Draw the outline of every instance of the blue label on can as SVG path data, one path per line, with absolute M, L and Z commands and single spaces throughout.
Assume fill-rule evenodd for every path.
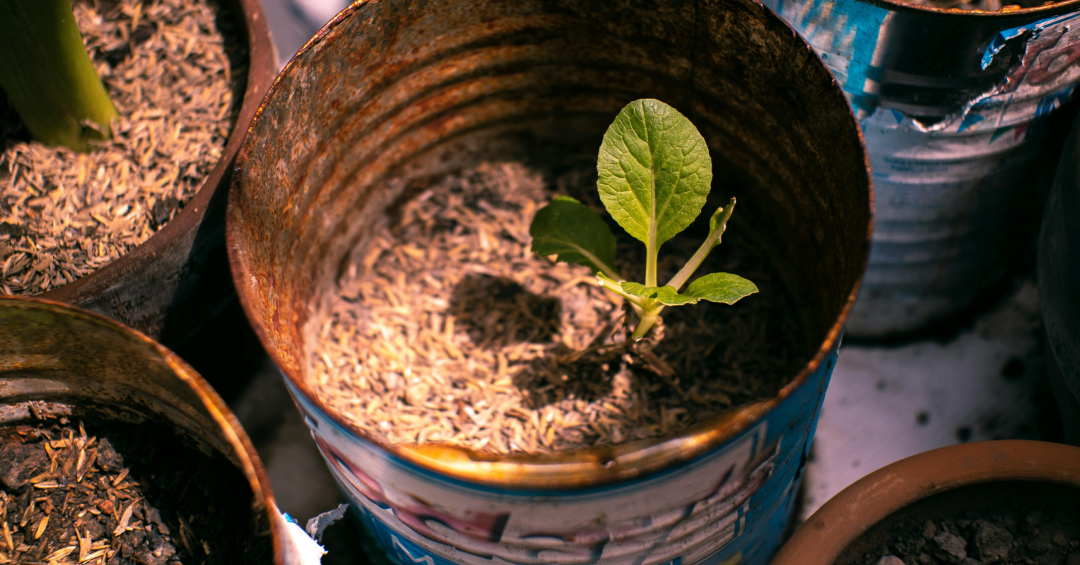
M 501 488 L 449 478 L 399 458 L 356 436 L 324 414 L 295 388 L 289 388 L 313 428 L 313 434 L 336 479 L 387 556 L 399 565 L 426 563 L 431 565 L 544 564 L 732 565 L 736 564 L 765 565 L 777 547 L 789 518 L 810 440 L 836 357 L 835 346 L 814 373 L 760 420 L 715 449 L 695 459 L 643 477 L 595 487 L 566 490 Z

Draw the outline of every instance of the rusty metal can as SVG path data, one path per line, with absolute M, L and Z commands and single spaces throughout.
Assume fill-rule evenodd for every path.
M 79 421 L 86 419 L 106 424 L 149 425 L 157 437 L 173 436 L 196 453 L 212 454 L 237 468 L 234 476 L 215 478 L 232 487 L 240 486 L 235 499 L 221 502 L 216 516 L 212 507 L 199 520 L 213 520 L 224 515 L 233 517 L 232 546 L 216 547 L 225 563 L 284 565 L 282 548 L 292 546 L 258 455 L 234 415 L 207 383 L 180 358 L 148 337 L 101 315 L 42 299 L 6 297 L 0 299 L 0 425 L 29 424 L 48 419 Z M 179 457 L 174 451 L 159 457 Z
M 876 189 L 876 226 L 870 262 L 861 295 L 845 329 L 852 336 L 875 338 L 918 331 L 962 311 L 993 290 L 1014 266 L 1030 259 L 1038 218 L 1060 146 L 1052 133 L 1061 107 L 1069 103 L 1080 77 L 1080 2 L 1074 0 L 1014 11 L 985 12 L 924 8 L 887 0 L 763 0 L 804 36 L 836 77 L 856 111 L 864 131 Z
M 788 26 L 753 0 L 658 1 L 644 6 L 630 0 L 406 1 L 357 2 L 331 21 L 287 66 L 264 100 L 239 156 L 229 203 L 226 232 L 235 283 L 246 313 L 283 375 L 330 467 L 386 555 L 398 564 L 565 563 L 729 563 L 765 564 L 788 523 L 815 423 L 837 352 L 842 324 L 852 304 L 869 251 L 872 195 L 866 159 L 852 111 L 824 66 Z M 556 162 L 583 157 L 593 162 L 607 125 L 628 102 L 645 96 L 668 101 L 691 119 L 709 144 L 717 179 L 724 179 L 724 195 L 734 192 L 757 244 L 777 263 L 799 309 L 792 314 L 805 321 L 807 345 L 815 353 L 776 396 L 734 409 L 674 437 L 550 454 L 497 456 L 446 445 L 393 445 L 354 426 L 315 395 L 306 370 L 322 323 L 320 308 L 352 254 L 366 254 L 376 232 L 427 179 L 487 162 Z

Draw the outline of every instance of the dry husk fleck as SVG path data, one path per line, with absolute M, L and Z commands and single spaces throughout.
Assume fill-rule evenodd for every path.
M 200 0 L 118 0 L 75 3 L 73 7 L 89 53 L 120 115 L 112 124 L 114 139 L 86 155 L 32 141 L 5 100 L 0 97 L 0 234 L 0 293 L 32 296 L 73 281 L 122 256 L 156 232 L 193 196 L 220 158 L 241 103 L 246 73 L 246 51 L 231 15 L 220 6 Z
M 349 266 L 317 323 L 320 332 L 307 374 L 316 395 L 332 409 L 369 434 L 395 444 L 439 442 L 491 453 L 552 452 L 666 436 L 740 404 L 774 396 L 810 357 L 804 331 L 793 321 L 789 299 L 763 257 L 747 243 L 729 235 L 697 274 L 725 270 L 751 278 L 763 291 L 733 306 L 710 304 L 667 309 L 664 322 L 645 340 L 629 348 L 624 344 L 636 321 L 620 299 L 599 288 L 588 268 L 558 263 L 530 252 L 529 225 L 535 211 L 558 193 L 575 195 L 597 209 L 594 168 L 580 167 L 559 174 L 538 171 L 516 164 L 489 164 L 435 181 L 402 206 L 400 217 L 375 237 L 364 257 Z M 666 243 L 661 255 L 661 281 L 674 274 L 701 242 L 693 235 Z M 643 246 L 616 228 L 620 241 L 620 268 L 630 280 L 641 280 Z

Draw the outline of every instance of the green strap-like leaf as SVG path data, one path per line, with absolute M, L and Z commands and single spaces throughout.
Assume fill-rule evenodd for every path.
M 680 294 L 670 285 L 659 287 L 647 287 L 638 283 L 630 282 L 624 282 L 620 283 L 621 288 L 628 294 L 653 299 L 667 306 L 677 306 L 687 304 L 695 304 L 701 300 L 727 304 L 732 304 L 749 295 L 758 292 L 756 285 L 750 281 L 737 275 L 726 273 L 713 273 L 699 278 L 690 284 L 685 292 Z
M 712 177 L 711 159 L 704 138 L 687 118 L 670 106 L 657 100 L 646 99 L 632 102 L 621 111 L 605 134 L 598 157 L 598 187 L 601 199 L 612 217 L 629 233 L 655 251 L 663 243 L 686 228 L 700 213 L 710 189 Z
M 622 278 L 615 267 L 616 246 L 615 239 L 609 227 L 600 216 L 575 199 L 561 195 L 536 213 L 531 223 L 529 232 L 532 239 L 531 251 L 544 256 L 556 254 L 559 261 L 588 266 L 594 273 L 603 272 L 609 277 L 618 280 Z

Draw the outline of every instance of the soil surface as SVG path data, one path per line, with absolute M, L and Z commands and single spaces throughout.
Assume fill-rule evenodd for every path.
M 56 423 L 41 425 L 17 425 L 0 427 L 0 564 L 39 564 L 148 565 L 270 563 L 272 550 L 268 536 L 259 538 L 251 508 L 251 492 L 242 474 L 222 457 L 210 457 L 184 446 L 176 437 L 151 424 L 139 425 L 72 426 Z
M 86 154 L 34 142 L 0 90 L 0 294 L 33 295 L 69 283 L 124 255 L 158 231 L 197 192 L 222 155 L 226 141 L 239 112 L 246 82 L 247 54 L 239 16 L 214 0 L 75 0 L 72 7 L 86 47 L 120 116 L 112 123 L 113 139 Z
M 983 507 L 947 513 L 933 519 L 910 516 L 892 525 L 885 536 L 877 536 L 874 541 L 880 545 L 852 559 L 841 559 L 836 563 L 844 565 L 990 565 L 1080 565 L 1080 505 L 1074 500 L 1062 505 L 1044 504 L 1025 504 L 1015 492 L 1011 493 L 1004 486 L 1000 493 L 1001 503 Z
M 552 452 L 668 436 L 733 407 L 774 396 L 807 362 L 812 354 L 804 329 L 794 320 L 792 302 L 773 266 L 748 237 L 737 207 L 723 241 L 695 274 L 729 271 L 754 281 L 761 291 L 732 306 L 708 303 L 665 309 L 663 323 L 632 348 L 625 344 L 637 320 L 621 299 L 601 289 L 587 267 L 562 264 L 531 253 L 528 231 L 534 212 L 560 193 L 574 196 L 608 218 L 597 196 L 595 164 L 556 169 L 506 163 L 488 164 L 450 176 L 414 183 L 393 213 L 395 217 L 345 270 L 319 324 L 320 335 L 307 376 L 322 400 L 360 428 L 391 443 L 446 443 L 491 453 Z M 709 205 L 695 225 L 660 249 L 659 280 L 668 280 L 703 241 L 714 205 Z M 619 247 L 618 267 L 629 280 L 643 280 L 644 247 L 611 222 Z

